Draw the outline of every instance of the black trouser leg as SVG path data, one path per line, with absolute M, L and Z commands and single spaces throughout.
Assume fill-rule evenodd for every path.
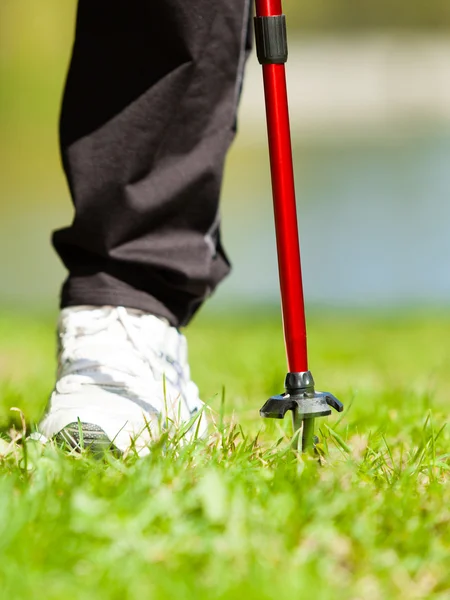
M 220 241 L 218 206 L 225 155 L 235 133 L 236 112 L 246 52 L 249 48 L 250 0 L 79 0 L 76 38 L 63 103 L 60 132 L 63 162 L 75 208 L 75 217 L 72 226 L 54 233 L 54 245 L 69 271 L 62 293 L 62 306 L 111 304 L 141 309 L 169 319 L 173 325 L 184 325 L 227 273 L 229 265 Z

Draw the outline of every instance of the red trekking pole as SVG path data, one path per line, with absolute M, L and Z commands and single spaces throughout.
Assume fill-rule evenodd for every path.
M 316 392 L 313 376 L 308 368 L 306 324 L 302 280 L 291 141 L 285 67 L 288 58 L 286 20 L 282 12 L 281 0 L 256 0 L 255 35 L 258 58 L 263 70 L 274 209 L 283 321 L 288 367 L 284 394 L 270 398 L 260 411 L 261 417 L 282 419 L 290 409 L 293 413 L 294 434 L 302 427 L 302 450 L 307 451 L 314 446 L 314 418 L 331 415 L 331 407 L 340 412 L 344 411 L 342 403 L 329 392 Z

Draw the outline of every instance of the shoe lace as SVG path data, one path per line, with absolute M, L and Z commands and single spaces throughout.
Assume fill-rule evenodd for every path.
M 125 307 L 110 307 L 70 313 L 70 318 L 63 324 L 60 345 L 60 364 L 63 375 L 73 375 L 112 373 L 128 376 L 142 376 L 148 367 L 156 378 L 161 377 L 161 361 L 165 360 L 174 367 L 179 385 L 186 375 L 186 371 L 176 358 L 164 354 L 164 348 L 168 347 L 176 356 L 179 345 L 183 343 L 177 331 L 155 317 L 147 316 L 139 317 L 128 312 Z M 102 383 L 97 378 L 92 383 Z

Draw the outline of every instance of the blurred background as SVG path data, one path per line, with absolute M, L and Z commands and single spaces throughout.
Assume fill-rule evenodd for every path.
M 288 72 L 306 296 L 310 305 L 357 308 L 412 306 L 441 307 L 450 305 L 450 276 L 448 270 L 450 254 L 450 168 L 450 2 L 443 0 L 360 1 L 340 0 L 285 0 L 290 42 Z M 57 139 L 59 105 L 73 37 L 76 0 L 0 0 L 0 306 L 31 309 L 56 310 L 58 290 L 65 273 L 49 244 L 50 231 L 71 221 L 72 208 L 60 166 Z M 272 305 L 279 303 L 262 85 L 260 68 L 254 55 L 249 62 L 240 117 L 240 131 L 228 161 L 223 198 L 224 240 L 235 269 L 232 276 L 217 293 L 207 309 L 212 311 L 233 305 Z

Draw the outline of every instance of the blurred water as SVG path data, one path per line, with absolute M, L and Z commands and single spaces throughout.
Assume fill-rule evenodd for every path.
M 450 136 L 430 132 L 420 137 L 332 141 L 295 148 L 298 192 L 298 205 L 306 296 L 310 303 L 366 307 L 437 303 L 450 303 L 450 203 L 448 197 L 450 186 Z M 234 265 L 233 274 L 212 299 L 212 307 L 234 302 L 269 303 L 278 301 L 277 268 L 266 146 L 247 147 L 238 143 L 229 161 L 223 200 L 223 223 L 225 244 Z M 56 202 L 41 201 L 26 202 L 19 198 L 11 198 L 2 208 L 0 223 L 0 303 L 27 306 L 56 307 L 58 289 L 64 273 L 49 244 L 50 230 L 68 223 L 71 213 L 68 197 Z
M 450 302 L 450 204 L 449 200 L 450 180 L 450 138 L 436 134 L 419 138 L 375 141 L 371 143 L 336 144 L 300 153 L 307 156 L 307 171 L 297 164 L 297 194 L 302 255 L 306 298 L 312 303 L 370 307 L 435 303 L 445 304 Z M 271 203 L 268 195 L 259 193 L 258 203 L 241 201 L 238 211 L 225 205 L 224 223 L 226 244 L 235 265 L 234 275 L 223 287 L 220 297 L 223 302 L 237 298 L 258 302 L 262 299 L 274 301 L 278 298 L 276 262 Z

